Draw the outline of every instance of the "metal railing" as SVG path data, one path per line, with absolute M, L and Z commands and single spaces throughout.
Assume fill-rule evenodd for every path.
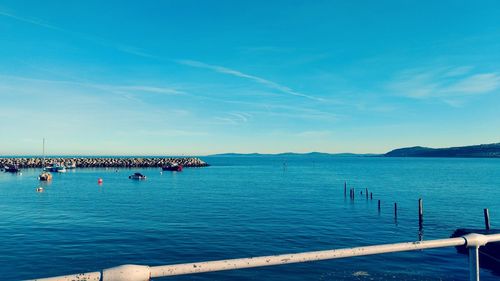
M 107 269 L 101 271 L 46 278 L 31 280 L 42 281 L 64 281 L 75 280 L 98 281 L 147 281 L 152 278 L 209 272 L 240 269 L 306 262 L 335 259 L 360 256 L 438 248 L 460 246 L 466 246 L 469 250 L 469 281 L 479 280 L 479 263 L 478 248 L 485 245 L 490 242 L 496 242 L 500 241 L 500 234 L 485 235 L 472 233 L 461 237 L 444 239 L 388 244 L 349 248 L 288 254 L 223 260 L 158 266 L 130 265 L 124 265 Z

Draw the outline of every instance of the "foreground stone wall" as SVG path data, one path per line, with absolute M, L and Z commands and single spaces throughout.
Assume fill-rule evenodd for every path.
M 82 168 L 89 167 L 160 167 L 165 165 L 168 163 L 176 163 L 186 167 L 205 167 L 210 165 L 198 158 L 138 158 L 91 158 L 87 157 L 67 158 L 59 157 L 61 158 L 54 158 L 45 158 L 45 167 L 54 163 L 59 163 L 66 164 L 75 163 L 77 167 Z M 7 165 L 17 165 L 21 168 L 41 168 L 43 164 L 43 158 L 0 158 L 0 167 L 2 168 Z

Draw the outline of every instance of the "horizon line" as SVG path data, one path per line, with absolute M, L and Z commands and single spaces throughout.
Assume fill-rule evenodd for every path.
M 287 151 L 285 152 L 275 152 L 271 153 L 253 152 L 226 152 L 206 154 L 200 154 L 178 155 L 150 155 L 116 154 L 93 154 L 95 155 L 87 154 L 59 154 L 45 155 L 45 158 L 58 157 L 132 157 L 136 158 L 141 157 L 157 157 L 161 158 L 168 157 L 202 157 L 222 155 L 226 154 L 249 155 L 257 154 L 258 155 L 270 155 L 293 154 L 320 154 L 337 155 L 342 154 L 365 155 L 382 155 L 386 153 L 366 153 L 344 152 L 323 152 L 319 151 L 301 152 L 297 152 Z M 43 158 L 43 155 L 21 154 L 9 154 L 5 155 L 0 155 L 0 158 L 22 158 L 22 157 L 39 158 L 37 157 Z

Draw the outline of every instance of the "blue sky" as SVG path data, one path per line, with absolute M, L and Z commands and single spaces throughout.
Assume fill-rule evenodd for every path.
M 500 3 L 496 1 L 14 1 L 0 0 L 0 155 L 41 153 L 41 138 L 46 137 L 48 154 L 199 155 L 224 152 L 303 152 L 307 151 L 377 153 L 404 146 L 421 145 L 435 147 L 500 142 Z

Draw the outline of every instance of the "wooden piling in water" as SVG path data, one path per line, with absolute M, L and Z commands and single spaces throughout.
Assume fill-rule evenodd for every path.
M 373 194 L 374 193 L 370 192 L 370 200 L 374 199 L 373 198 Z
M 346 197 L 346 182 L 344 182 L 344 197 Z
M 489 212 L 488 208 L 485 208 L 484 211 L 485 227 L 486 230 L 490 230 L 490 223 Z
M 395 201 L 394 206 L 394 216 L 397 217 L 397 204 Z
M 378 211 L 380 211 L 381 207 L 381 200 L 378 200 Z
M 354 201 L 355 197 L 355 188 L 352 188 L 352 198 Z
M 418 213 L 419 217 L 419 229 L 422 229 L 423 227 L 423 202 L 421 198 L 418 201 L 419 207 L 418 205 L 419 209 Z
M 368 190 L 369 189 L 365 188 L 366 195 L 366 199 L 368 199 L 369 193 L 368 195 Z

